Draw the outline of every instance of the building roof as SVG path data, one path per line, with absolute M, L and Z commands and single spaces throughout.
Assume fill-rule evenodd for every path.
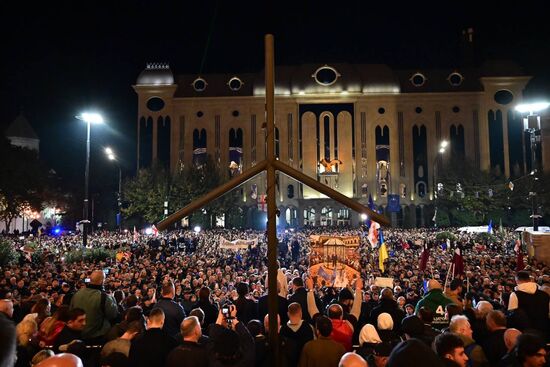
M 418 93 L 473 92 L 484 91 L 480 78 L 486 76 L 495 76 L 512 77 L 525 75 L 522 69 L 515 63 L 507 60 L 485 62 L 481 67 L 426 69 L 394 69 L 384 64 L 325 63 L 279 66 L 275 68 L 275 95 L 330 94 L 336 93 L 373 94 Z M 246 96 L 262 96 L 265 92 L 265 74 L 263 70 L 255 73 L 236 73 L 199 75 L 195 74 L 186 74 L 174 76 L 167 65 L 149 64 L 138 78 L 138 84 L 142 85 L 177 84 L 175 98 Z M 235 79 L 240 80 L 239 88 L 231 88 L 230 82 Z M 412 83 L 419 80 L 417 75 L 421 75 L 420 83 Z M 193 84 L 199 79 L 201 84 Z M 323 78 L 329 82 L 321 83 Z
M 162 63 L 148 63 L 145 68 L 140 74 L 137 79 L 136 85 L 170 85 L 174 84 L 174 77 L 172 72 L 168 64 Z
M 38 136 L 26 118 L 21 114 L 8 126 L 5 132 L 5 136 L 9 138 L 10 137 L 15 137 L 33 139 L 39 140 Z

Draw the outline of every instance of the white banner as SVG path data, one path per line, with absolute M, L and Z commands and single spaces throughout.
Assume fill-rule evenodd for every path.
M 230 249 L 235 250 L 242 249 L 246 249 L 250 246 L 256 246 L 258 242 L 258 238 L 250 240 L 239 239 L 231 241 L 228 240 L 223 237 L 220 237 L 220 242 L 219 247 L 222 249 Z

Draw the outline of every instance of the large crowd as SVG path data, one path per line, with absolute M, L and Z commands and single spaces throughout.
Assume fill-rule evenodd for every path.
M 378 261 L 379 251 L 369 243 L 367 233 L 361 229 L 335 228 L 305 228 L 279 232 L 277 277 L 280 363 L 285 366 L 525 366 L 540 367 L 548 365 L 546 356 L 549 337 L 550 270 L 548 266 L 526 255 L 518 260 L 518 251 L 523 251 L 517 234 L 510 230 L 482 241 L 474 234 L 458 233 L 453 241 L 437 239 L 437 229 L 386 229 L 384 236 L 389 255 L 382 270 Z M 35 238 L 4 237 L 20 254 L 17 262 L 2 267 L 0 273 L 0 366 L 202 366 L 267 366 L 273 361 L 268 335 L 267 308 L 267 239 L 264 231 L 216 229 L 199 231 L 180 230 L 154 235 L 137 235 L 131 232 L 97 232 L 90 235 L 88 247 L 107 249 L 114 255 L 105 260 L 66 260 L 67 255 L 81 250 L 82 236 L 71 234 Z M 309 273 L 310 235 L 359 236 L 359 275 L 344 288 L 336 288 L 312 278 Z M 254 240 L 248 247 L 233 250 L 220 246 L 221 241 Z M 462 253 L 463 265 L 458 272 L 453 264 L 457 249 Z M 393 278 L 392 286 L 379 283 L 379 279 Z M 30 253 L 40 253 L 40 259 Z

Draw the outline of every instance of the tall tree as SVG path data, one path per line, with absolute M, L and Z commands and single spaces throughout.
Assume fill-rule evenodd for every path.
M 49 175 L 47 169 L 39 159 L 36 151 L 14 146 L 13 147 L 7 139 L 0 140 L 0 167 L 2 167 L 2 173 L 0 176 L 0 219 L 4 221 L 7 229 L 9 228 L 13 220 L 27 210 L 39 211 L 43 208 L 43 204 L 48 198 L 48 187 Z

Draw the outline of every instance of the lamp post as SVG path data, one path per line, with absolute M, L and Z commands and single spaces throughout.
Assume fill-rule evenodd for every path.
M 538 219 L 542 216 L 537 213 L 537 193 L 535 187 L 536 182 L 538 179 L 537 175 L 539 170 L 539 163 L 537 159 L 537 152 L 540 141 L 540 116 L 536 113 L 547 109 L 550 105 L 550 103 L 546 102 L 536 102 L 534 103 L 520 104 L 515 107 L 516 111 L 523 114 L 527 113 L 526 119 L 524 119 L 524 126 L 525 132 L 528 132 L 530 137 L 531 161 L 531 174 L 533 178 L 531 190 L 529 196 L 531 200 L 532 212 L 531 216 L 533 225 L 533 231 L 538 231 Z
M 84 203 L 83 214 L 84 218 L 82 222 L 83 226 L 83 247 L 87 247 L 87 239 L 89 222 L 89 175 L 90 153 L 90 133 L 92 124 L 101 124 L 104 122 L 103 118 L 100 114 L 96 113 L 85 112 L 75 118 L 84 121 L 87 125 L 86 153 L 85 180 L 84 199 Z
M 118 182 L 117 205 L 117 214 L 118 224 L 119 230 L 120 230 L 122 226 L 121 224 L 122 220 L 121 213 L 121 200 L 122 178 L 122 171 L 121 167 L 113 150 L 109 147 L 107 147 L 104 151 L 110 161 L 112 161 L 116 162 L 118 169 L 119 173 L 118 178 Z
M 438 161 L 445 152 L 448 145 L 448 141 L 444 140 L 439 143 L 439 149 L 437 154 L 433 161 L 433 165 L 432 166 L 433 170 L 432 179 L 433 177 L 432 188 L 432 192 L 434 199 L 434 203 L 435 210 L 434 217 L 434 227 L 437 227 L 437 207 L 438 189 L 436 186 L 438 185 L 437 180 L 437 165 Z

